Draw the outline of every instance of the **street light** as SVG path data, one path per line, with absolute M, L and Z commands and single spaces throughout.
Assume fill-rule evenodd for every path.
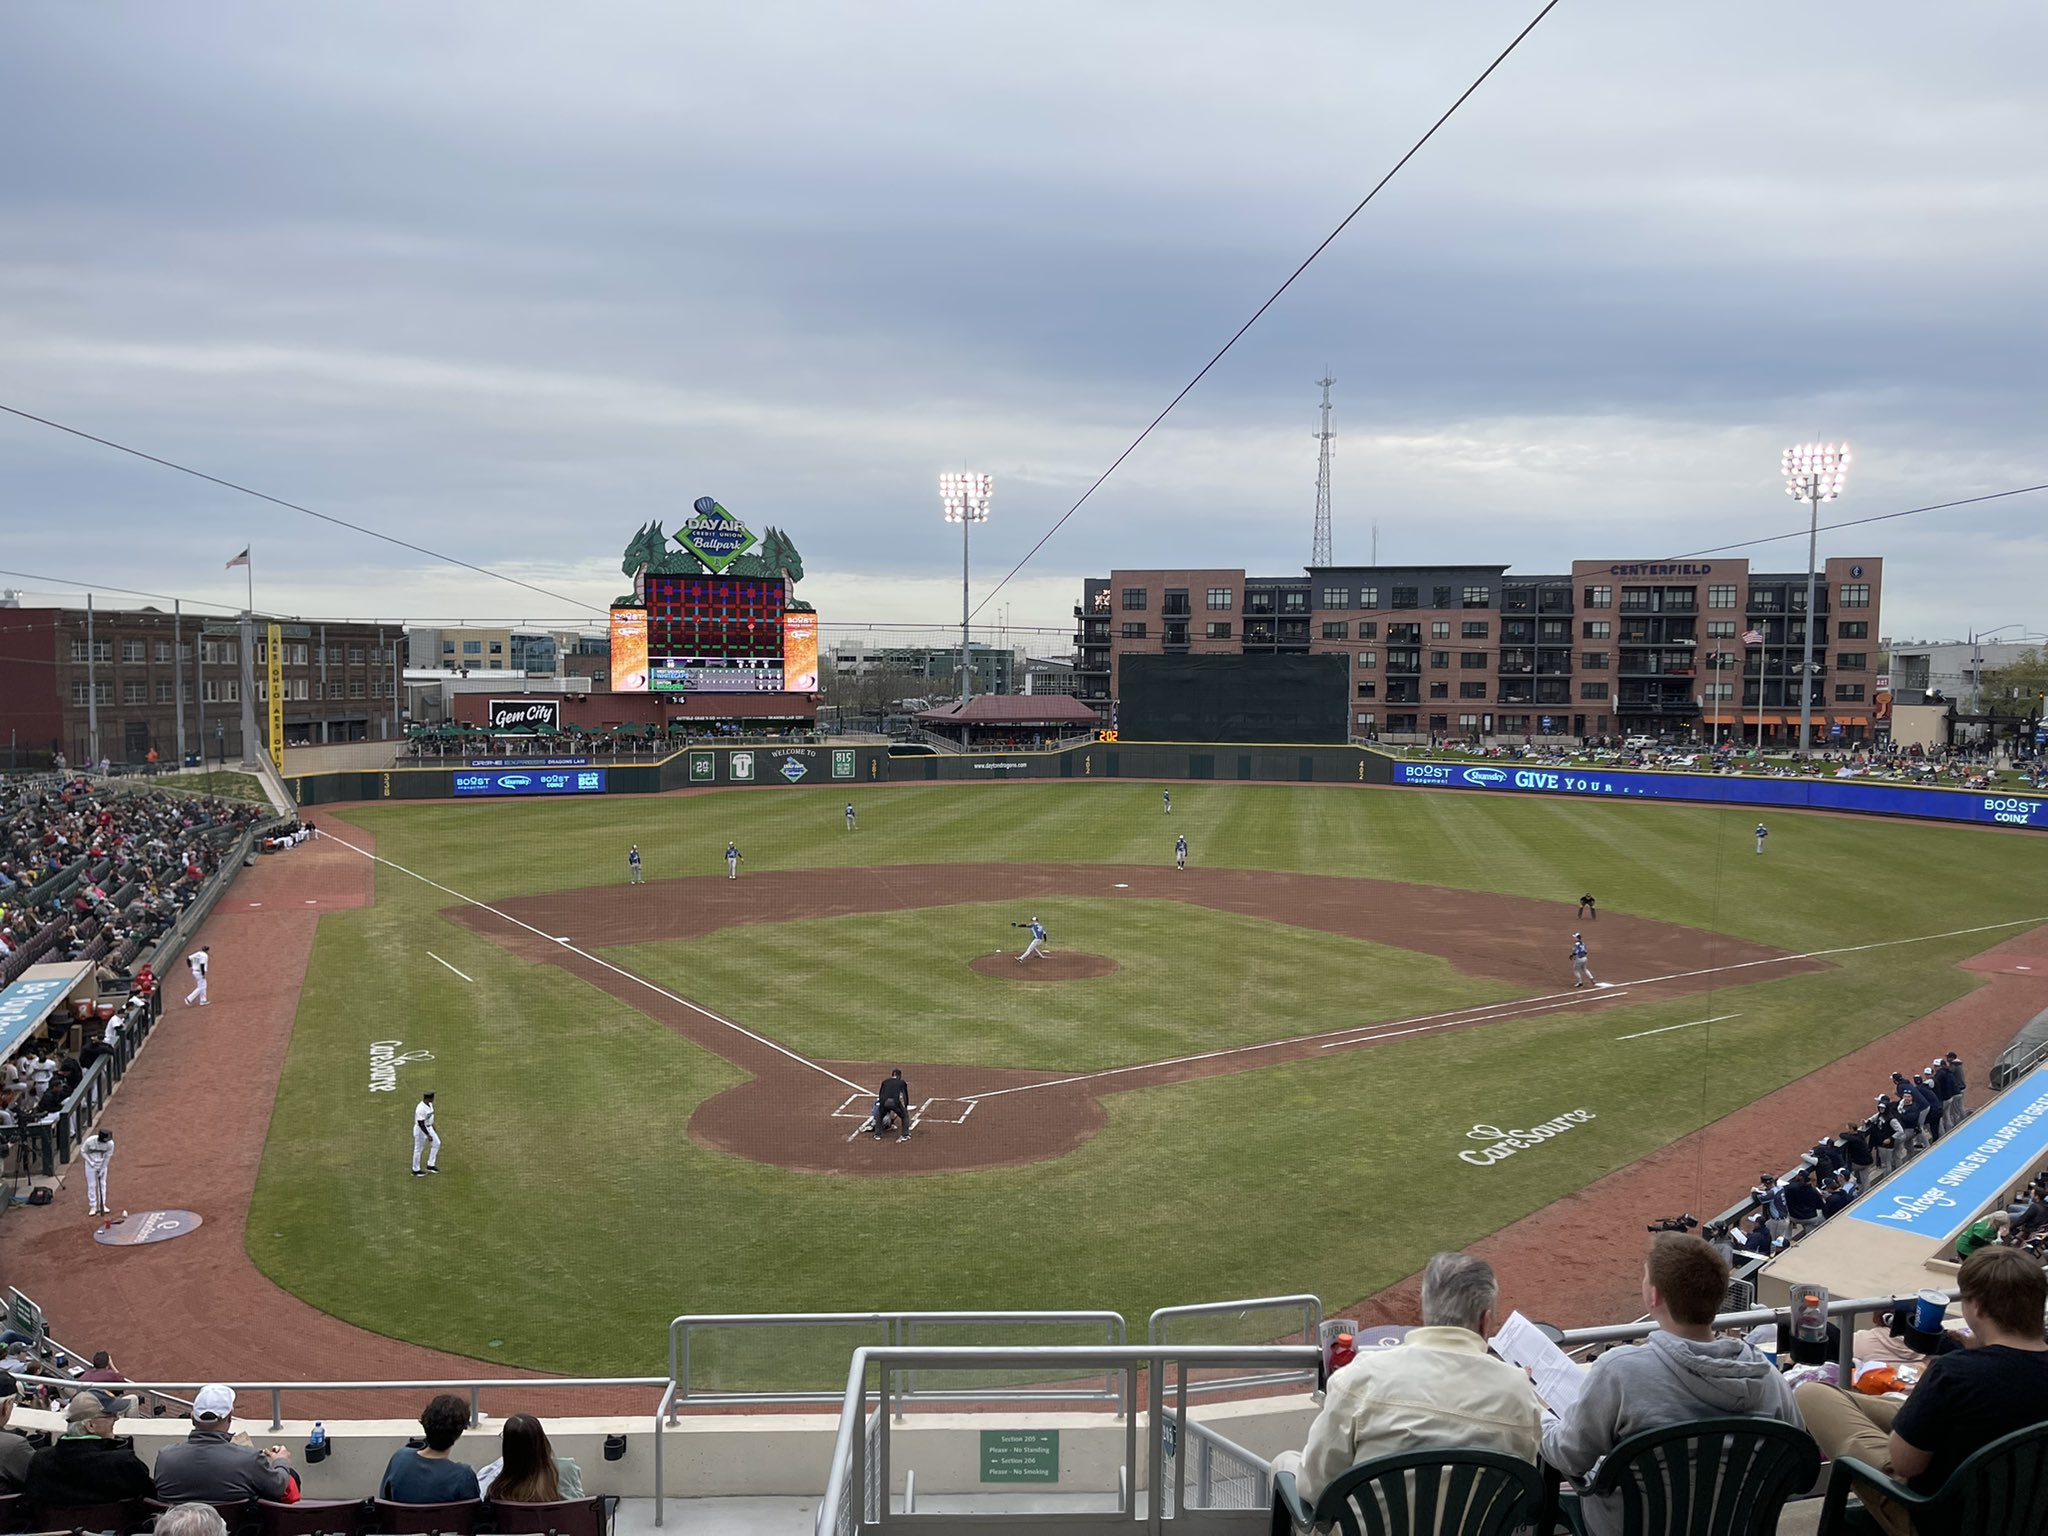
M 960 700 L 964 708 L 971 694 L 971 668 L 969 642 L 969 542 L 971 525 L 988 521 L 993 484 L 992 474 L 984 472 L 943 472 L 939 478 L 939 488 L 946 522 L 961 524 L 963 542 Z
M 1782 469 L 1788 494 L 1810 505 L 1809 553 L 1806 589 L 1805 636 L 1801 677 L 1800 754 L 1810 754 L 1815 627 L 1818 505 L 1838 498 L 1845 486 L 1849 451 L 1847 443 L 1811 443 L 1786 448 L 1782 456 Z M 1759 718 L 1762 712 L 1760 676 Z

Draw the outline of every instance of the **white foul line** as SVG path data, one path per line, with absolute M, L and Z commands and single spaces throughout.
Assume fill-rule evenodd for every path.
M 372 861 L 389 867 L 470 906 L 490 913 L 511 925 L 564 948 L 591 963 L 639 985 L 676 1004 L 760 1044 L 806 1068 L 827 1077 L 861 1094 L 864 1087 L 785 1047 L 664 988 L 646 978 L 592 954 L 563 938 L 551 935 L 487 903 L 472 900 L 464 894 L 382 856 L 367 851 L 328 831 L 321 835 Z
M 432 952 L 428 950 L 427 955 L 436 961 L 467 983 L 474 985 L 474 980 L 448 962 Z
M 1439 1019 L 1453 1023 L 1482 1023 L 1540 1010 L 1522 1005 L 1541 1004 L 1563 1007 L 1589 999 L 1565 992 L 1460 1009 L 1220 1049 L 1173 1058 L 1077 1074 L 961 1097 L 973 1101 L 1196 1062 L 1327 1041 L 1332 1045 L 1367 1043 L 1354 1037 L 1399 1026 L 1428 1025 Z M 1760 967 L 2048 923 L 2048 917 L 2038 916 L 1936 933 L 1777 956 L 1605 985 L 1594 995 L 1604 996 L 1607 992 Z
M 1741 1017 L 1739 1013 L 1715 1016 L 1614 1038 L 1618 1041 L 1624 1041 L 1650 1037 L 1654 1035 Z

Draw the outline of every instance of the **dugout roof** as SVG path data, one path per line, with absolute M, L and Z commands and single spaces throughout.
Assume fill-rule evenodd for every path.
M 914 720 L 923 725 L 1023 726 L 1027 727 L 1072 725 L 1091 729 L 1101 724 L 1101 718 L 1083 701 L 1068 695 L 987 695 L 972 698 L 963 706 L 958 700 L 917 714 Z

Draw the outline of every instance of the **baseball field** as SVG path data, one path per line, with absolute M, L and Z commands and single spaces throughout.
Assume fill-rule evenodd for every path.
M 333 831 L 377 860 L 373 904 L 321 916 L 246 1232 L 252 1258 L 311 1304 L 369 1330 L 487 1360 L 578 1374 L 648 1370 L 676 1313 L 894 1308 L 1113 1308 L 1138 1319 L 1158 1305 L 1303 1290 L 1335 1303 L 1362 1296 L 1927 1014 L 1978 983 L 1959 963 L 2040 922 L 2041 845 L 2026 835 L 1845 817 L 1774 815 L 1768 855 L 1753 853 L 1753 816 L 1731 810 L 1315 786 L 1176 784 L 1169 817 L 1153 784 L 859 787 L 855 832 L 834 789 L 753 790 L 574 802 L 353 806 Z M 909 1142 L 860 1134 L 877 1081 L 894 1066 L 908 1076 L 920 1119 Z M 432 1087 L 445 1145 L 437 1178 L 409 1174 L 411 1108 Z M 1599 988 L 1573 990 L 1568 949 L 1584 931 Z M 1051 957 L 1016 961 L 1033 917 L 1047 927 Z M 628 845 L 644 854 L 646 884 L 627 885 Z M 727 841 L 743 850 L 739 880 L 726 878 Z M 1173 869 L 1175 835 L 1189 839 L 1190 869 Z

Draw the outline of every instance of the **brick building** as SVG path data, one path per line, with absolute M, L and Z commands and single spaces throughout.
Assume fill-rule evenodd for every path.
M 1126 654 L 1333 653 L 1350 656 L 1354 734 L 1402 739 L 1626 736 L 1754 740 L 1760 725 L 1765 743 L 1797 742 L 1805 628 L 1805 574 L 1754 572 L 1747 560 L 1641 562 L 1588 559 L 1557 575 L 1518 575 L 1499 565 L 1333 567 L 1280 577 L 1250 576 L 1240 569 L 1120 570 L 1087 581 L 1075 610 L 1078 693 L 1105 713 L 1113 713 L 1121 658 Z M 1873 723 L 1883 561 L 1873 556 L 1830 559 L 1817 575 L 1812 716 L 1815 744 L 1868 739 Z
M 0 608 L 0 728 L 19 763 L 41 763 L 60 750 L 75 764 L 92 760 L 96 716 L 98 753 L 118 763 L 142 763 L 153 748 L 166 766 L 179 760 L 180 714 L 185 751 L 237 761 L 241 758 L 243 665 L 239 619 L 177 616 L 154 609 L 92 611 L 81 608 Z M 397 683 L 404 649 L 403 631 L 395 625 L 277 620 L 282 629 L 285 736 L 291 745 L 376 739 L 399 735 Z M 253 668 L 260 734 L 267 705 L 267 616 L 257 616 Z

